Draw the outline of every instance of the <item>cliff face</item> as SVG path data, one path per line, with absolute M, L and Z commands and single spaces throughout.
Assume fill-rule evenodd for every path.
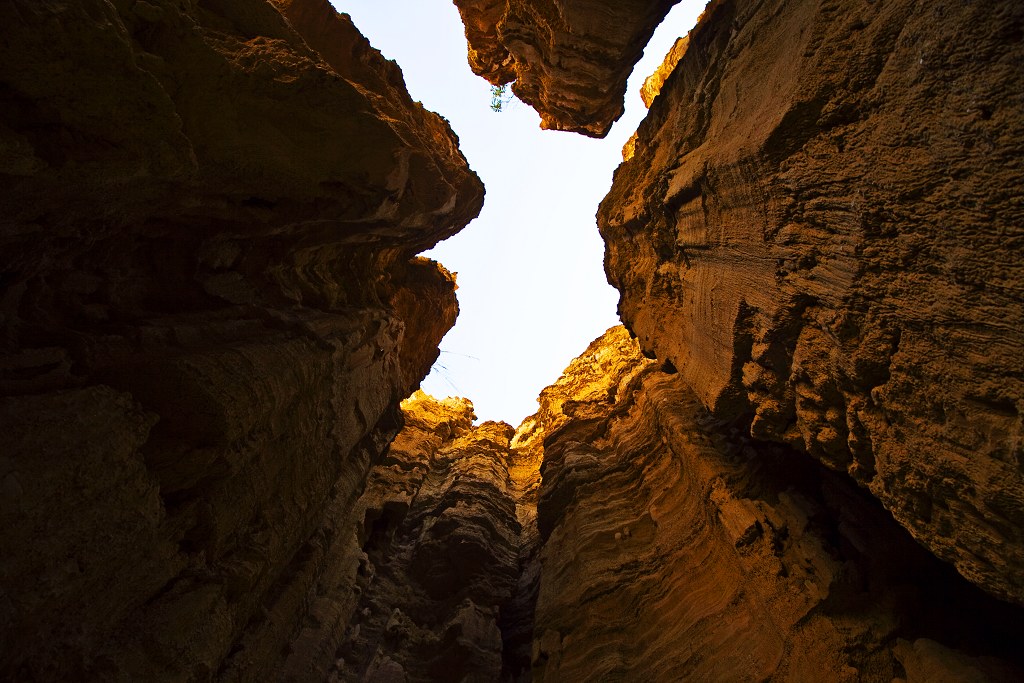
M 499 609 L 509 600 L 518 574 L 517 561 L 520 527 L 516 517 L 514 487 L 508 473 L 508 445 L 513 429 L 504 423 L 485 423 L 474 428 L 472 405 L 463 399 L 436 400 L 420 392 L 402 404 L 405 425 L 382 462 L 370 471 L 365 492 L 349 514 L 332 557 L 340 569 L 317 589 L 318 598 L 311 611 L 316 615 L 294 643 L 287 676 L 296 681 L 327 680 L 352 681 L 375 680 L 499 680 L 502 669 L 502 635 L 499 625 Z
M 630 73 L 655 29 L 677 0 L 593 0 L 569 3 L 540 0 L 454 0 L 465 23 L 471 69 L 495 85 L 513 82 L 513 93 L 540 113 L 542 128 L 577 132 L 594 137 L 603 137 L 623 112 L 623 98 Z
M 956 2 L 767 2 L 716 0 L 710 4 L 638 132 L 632 158 L 624 163 L 599 211 L 609 279 L 621 292 L 619 312 L 646 352 L 672 364 L 706 407 L 722 418 L 745 417 L 751 436 L 795 447 L 866 487 L 925 546 L 993 595 L 1024 604 L 1024 451 L 1021 446 L 1024 340 L 1024 215 L 1020 201 L 1024 144 L 1024 6 L 1010 1 L 980 6 Z
M 409 99 L 398 68 L 372 49 L 349 22 L 320 0 L 267 3 L 254 0 L 41 3 L 16 0 L 0 6 L 4 38 L 0 47 L 0 260 L 2 264 L 0 388 L 6 449 L 0 459 L 0 612 L 2 677 L 11 679 L 254 680 L 283 668 L 286 647 L 310 614 L 315 588 L 337 570 L 335 537 L 365 485 L 367 473 L 401 425 L 398 401 L 412 391 L 437 356 L 437 343 L 457 315 L 453 279 L 442 267 L 413 255 L 461 229 L 479 210 L 484 193 L 445 122 Z
M 736 425 L 713 418 L 677 374 L 665 374 L 657 362 L 646 360 L 622 327 L 610 330 L 569 366 L 561 379 L 543 392 L 540 412 L 521 426 L 517 439 L 540 431 L 544 457 L 537 518 L 541 540 L 533 654 L 534 680 L 687 680 L 856 681 L 1019 680 L 1022 613 L 982 593 L 917 545 L 872 498 L 843 478 L 786 447 L 749 439 Z
M 365 494 L 334 521 L 328 569 L 316 586 L 310 616 L 290 648 L 285 680 L 465 680 L 550 681 L 581 680 L 950 681 L 1018 681 L 1023 674 L 1024 612 L 985 594 L 917 544 L 870 495 L 842 476 L 785 446 L 748 438 L 737 423 L 714 418 L 680 377 L 644 356 L 625 328 L 615 327 L 593 342 L 539 398 L 540 409 L 514 430 L 501 422 L 472 426 L 472 405 L 464 399 L 436 400 L 421 393 L 402 403 L 405 424 L 382 462 L 370 470 Z
M 458 314 L 452 275 L 417 253 L 459 230 L 479 211 L 484 193 L 446 123 L 408 98 L 400 72 L 323 0 L 83 0 L 74 3 L 6 0 L 0 13 L 0 377 L 0 678 L 15 680 L 290 681 L 551 680 L 1022 681 L 1024 582 L 1024 451 L 1020 445 L 1024 347 L 1024 208 L 1024 9 L 1013 3 L 716 0 L 646 88 L 651 108 L 598 216 L 626 327 L 609 330 L 539 396 L 540 409 L 515 430 L 501 422 L 475 426 L 469 401 L 409 395 L 437 356 L 437 345 Z M 516 92 L 542 112 L 546 126 L 601 136 L 618 114 L 624 77 L 670 2 L 556 3 L 460 0 L 474 69 L 496 84 L 516 79 Z

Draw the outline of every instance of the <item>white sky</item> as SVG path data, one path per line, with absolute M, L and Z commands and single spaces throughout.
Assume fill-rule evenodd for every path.
M 500 114 L 490 110 L 490 86 L 468 68 L 463 27 L 452 0 L 331 0 L 340 11 L 347 12 L 371 44 L 402 67 L 411 96 L 449 120 L 467 160 L 486 185 L 486 202 L 479 217 L 460 233 L 425 254 L 458 274 L 460 313 L 457 324 L 441 343 L 441 356 L 421 387 L 434 396 L 458 395 L 471 399 L 480 420 L 503 420 L 515 425 L 537 409 L 536 398 L 594 338 L 616 323 L 617 292 L 607 284 L 603 269 L 603 247 L 594 216 L 621 158 L 621 149 L 646 113 L 638 91 L 645 77 L 655 70 L 676 38 L 687 33 L 705 6 L 704 0 L 683 0 L 662 23 L 629 81 L 625 113 L 603 141 L 572 133 L 541 131 L 535 110 L 514 99 Z

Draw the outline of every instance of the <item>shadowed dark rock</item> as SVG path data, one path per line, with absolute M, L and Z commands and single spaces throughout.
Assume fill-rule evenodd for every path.
M 367 473 L 401 425 L 398 405 L 427 372 L 457 312 L 453 279 L 441 266 L 414 255 L 459 230 L 480 211 L 484 189 L 468 167 L 446 122 L 408 98 L 398 66 L 385 60 L 323 0 L 270 3 L 254 0 L 38 3 L 14 0 L 0 4 L 0 183 L 0 349 L 1 423 L 8 442 L 0 463 L 1 677 L 22 680 L 151 680 L 266 679 L 282 667 L 287 646 L 309 613 L 309 593 L 330 566 L 332 523 L 361 494 Z

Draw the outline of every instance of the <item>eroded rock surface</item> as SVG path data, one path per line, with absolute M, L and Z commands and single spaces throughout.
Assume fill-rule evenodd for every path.
M 713 419 L 678 375 L 663 372 L 659 363 L 647 360 L 622 327 L 611 329 L 568 367 L 562 378 L 543 392 L 540 412 L 520 428 L 520 433 L 541 434 L 544 454 L 538 513 L 541 542 L 533 657 L 533 680 L 696 680 L 839 681 L 1018 680 L 1022 672 L 1019 655 L 1024 623 L 1021 610 L 992 599 L 921 548 L 872 498 L 846 479 L 787 447 L 751 440 L 734 424 Z
M 511 598 L 518 575 L 518 552 L 521 528 L 516 515 L 515 487 L 509 473 L 509 442 L 514 430 L 508 424 L 489 422 L 473 427 L 472 404 L 462 399 L 436 400 L 420 392 L 402 405 L 407 424 L 390 449 L 384 462 L 373 470 L 359 508 L 363 511 L 357 607 L 343 640 L 331 679 L 349 681 L 378 680 L 436 681 L 443 680 L 500 681 L 504 654 L 499 610 Z
M 459 230 L 479 212 L 484 188 L 469 169 L 447 124 L 408 98 L 399 69 L 370 47 L 347 19 L 321 0 L 252 0 L 43 3 L 13 0 L 0 4 L 0 265 L 0 386 L 5 447 L 0 457 L 0 677 L 13 680 L 271 680 L 284 669 L 288 646 L 312 614 L 316 587 L 341 570 L 333 541 L 365 486 L 367 474 L 401 426 L 398 403 L 424 377 L 457 313 L 453 279 L 442 267 L 413 255 Z
M 717 0 L 647 88 L 652 107 L 599 214 L 622 315 L 641 343 L 614 327 L 573 362 L 517 431 L 500 422 L 473 426 L 471 403 L 418 396 L 398 407 L 427 371 L 457 313 L 452 276 L 417 253 L 459 230 L 479 211 L 483 192 L 446 123 L 410 100 L 398 71 L 322 0 L 85 0 L 75 3 L 10 0 L 0 6 L 0 419 L 0 677 L 13 680 L 312 681 L 530 680 L 1021 681 L 1022 611 L 991 596 L 1024 603 L 1022 400 L 1022 207 L 1024 10 L 1014 3 Z M 581 4 L 460 0 L 474 69 L 496 84 L 517 78 L 516 92 L 542 112 L 546 126 L 601 136 L 621 110 L 619 86 L 669 2 Z
M 689 36 L 683 36 L 678 38 L 665 56 L 661 65 L 650 75 L 646 78 L 640 89 L 641 98 L 645 106 L 649 108 L 659 93 L 665 81 L 671 74 L 680 60 L 686 52 L 689 42 Z
M 609 278 L 621 293 L 619 312 L 647 352 L 673 365 L 703 403 L 721 417 L 749 416 L 752 436 L 792 445 L 863 485 L 927 548 L 994 595 L 1024 604 L 1024 450 L 1020 441 L 1024 403 L 1024 240 L 1021 189 L 1024 185 L 1024 5 L 1009 0 L 981 5 L 953 2 L 776 1 L 714 0 L 690 36 L 687 50 L 664 83 L 599 213 Z
M 540 113 L 542 128 L 576 132 L 602 138 L 622 114 L 626 81 L 655 29 L 677 0 L 590 0 L 586 2 L 552 2 L 541 0 L 455 0 L 466 28 L 470 67 L 494 85 L 514 82 L 513 93 Z

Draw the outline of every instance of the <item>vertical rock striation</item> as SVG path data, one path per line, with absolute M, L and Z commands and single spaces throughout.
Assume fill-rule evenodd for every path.
M 509 425 L 489 422 L 473 427 L 473 405 L 464 399 L 436 400 L 420 392 L 402 404 L 405 425 L 381 462 L 370 471 L 365 492 L 346 516 L 329 555 L 340 570 L 326 573 L 311 612 L 315 615 L 295 641 L 286 669 L 286 679 L 298 681 L 321 680 L 355 681 L 372 680 L 499 680 L 502 669 L 502 641 L 498 610 L 510 598 L 516 578 L 520 526 L 516 518 L 514 492 L 508 469 L 508 443 L 513 431 Z
M 541 115 L 541 128 L 576 132 L 595 137 L 605 137 L 612 124 L 623 114 L 623 100 L 629 75 L 655 29 L 677 0 L 605 0 L 567 3 L 538 0 L 454 0 L 465 24 L 470 66 L 473 71 L 495 85 L 514 82 L 513 92 Z
M 401 425 L 398 402 L 413 390 L 437 356 L 437 344 L 457 316 L 453 278 L 439 265 L 414 255 L 462 228 L 479 210 L 484 192 L 446 123 L 408 98 L 399 69 L 370 47 L 347 19 L 321 0 L 246 0 L 41 3 L 11 0 L 0 4 L 0 266 L 0 420 L 7 445 L 0 459 L 0 677 L 15 680 L 256 680 L 285 670 L 287 646 L 322 606 L 315 590 L 345 565 L 334 542 L 365 485 L 367 475 Z
M 782 446 L 752 440 L 733 424 L 713 419 L 677 374 L 665 374 L 658 363 L 644 359 L 623 327 L 611 329 L 568 367 L 560 380 L 543 392 L 540 412 L 519 429 L 541 433 L 544 455 L 538 512 L 541 543 L 533 657 L 534 680 L 691 680 L 842 681 L 1019 680 L 1023 613 L 982 593 L 917 545 L 873 499 L 841 476 Z
M 834 1 L 767 2 L 714 0 L 689 38 L 688 47 L 663 85 L 599 213 L 609 279 L 621 292 L 619 312 L 646 352 L 672 364 L 704 404 L 721 418 L 745 417 L 752 436 L 793 446 L 865 486 L 927 548 L 994 595 L 1024 604 L 1024 451 L 1021 446 L 1024 370 L 1024 241 L 1021 190 L 1024 185 L 1024 9 L 1017 1 L 991 4 Z

